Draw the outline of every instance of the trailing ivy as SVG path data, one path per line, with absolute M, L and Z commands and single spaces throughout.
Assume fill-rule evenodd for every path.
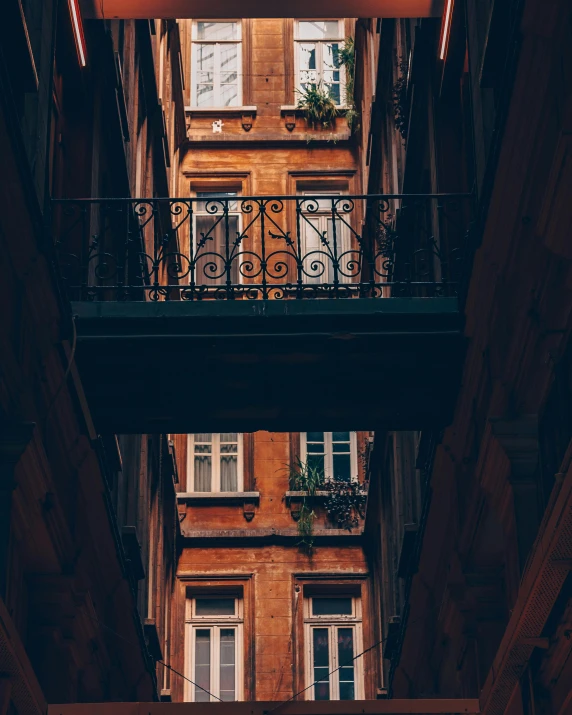
M 355 130 L 360 126 L 358 125 L 359 115 L 355 102 L 355 71 L 356 63 L 354 38 L 350 36 L 345 39 L 343 46 L 340 50 L 338 56 L 338 65 L 346 68 L 346 78 L 344 102 L 347 108 L 345 113 L 347 124 L 351 131 Z
M 312 553 L 314 541 L 314 522 L 316 515 L 314 511 L 307 505 L 305 500 L 304 500 L 298 516 L 297 526 L 300 539 L 297 545 L 300 547 L 310 555 Z
M 399 132 L 405 141 L 407 136 L 409 117 L 408 94 L 408 76 L 409 64 L 407 60 L 402 58 L 398 62 L 398 67 L 399 75 L 393 86 L 392 93 L 392 99 L 394 114 L 394 121 L 396 128 Z
M 288 466 L 290 491 L 303 492 L 302 503 L 297 520 L 298 534 L 300 538 L 298 545 L 311 555 L 314 542 L 314 522 L 317 516 L 315 509 L 317 501 L 317 492 L 328 492 L 324 506 L 328 519 L 339 528 L 350 531 L 358 526 L 360 520 L 365 519 L 365 509 L 367 497 L 367 485 L 356 482 L 350 482 L 325 478 L 323 471 L 297 459 L 295 464 Z

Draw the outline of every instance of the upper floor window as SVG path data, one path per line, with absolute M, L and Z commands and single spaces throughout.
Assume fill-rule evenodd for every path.
M 307 432 L 301 434 L 301 459 L 310 466 L 322 472 L 326 479 L 332 479 L 342 481 L 357 481 L 358 477 L 357 448 L 357 439 L 356 432 Z
M 237 21 L 203 21 L 193 21 L 192 34 L 192 63 L 191 102 L 193 107 L 212 108 L 240 106 L 242 101 L 241 92 L 241 23 Z
M 189 435 L 189 461 L 190 481 L 193 492 L 238 492 L 243 491 L 243 445 L 242 434 L 236 433 L 200 433 Z
M 240 232 L 241 217 L 238 202 L 232 199 L 238 196 L 237 191 L 219 191 L 217 192 L 197 192 L 196 197 L 202 200 L 195 204 L 194 215 L 194 242 L 193 249 L 196 254 L 194 278 L 197 285 L 225 285 L 228 278 L 233 285 L 239 283 L 239 260 L 236 256 L 237 251 L 235 241 Z
M 305 638 L 306 650 L 306 678 L 309 685 L 314 684 L 309 690 L 310 697 L 315 700 L 353 700 L 363 698 L 363 672 L 361 659 L 356 657 L 362 650 L 362 626 L 361 599 L 355 596 L 339 594 L 326 594 L 306 598 L 304 605 Z
M 339 192 L 315 192 L 307 191 L 301 195 L 315 198 L 300 199 L 301 214 L 300 221 L 302 281 L 307 284 L 333 283 L 337 279 L 341 283 L 351 282 L 356 273 L 355 269 L 357 252 L 351 250 L 350 234 L 348 228 L 349 217 L 344 212 L 343 195 Z M 334 271 L 334 257 L 338 262 L 338 270 Z
M 328 91 L 330 96 L 337 105 L 342 104 L 342 92 L 344 71 L 339 62 L 339 55 L 344 37 L 344 20 L 300 20 L 295 23 L 295 53 L 296 85 L 298 90 L 304 91 L 310 86 L 321 86 L 324 90 Z
M 205 594 L 190 598 L 187 602 L 187 671 L 192 682 L 188 688 L 187 699 L 195 702 L 236 701 L 242 698 L 241 686 L 242 682 L 242 648 L 243 604 L 242 599 L 231 595 L 219 594 Z

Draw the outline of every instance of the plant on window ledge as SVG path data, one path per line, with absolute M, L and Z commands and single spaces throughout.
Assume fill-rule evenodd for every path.
M 322 82 L 315 84 L 308 84 L 304 90 L 296 90 L 300 96 L 297 106 L 304 114 L 306 122 L 313 128 L 328 128 L 332 126 L 338 114 L 338 110 L 334 101 L 327 90 L 323 88 Z
M 297 524 L 298 534 L 300 538 L 297 544 L 300 548 L 304 550 L 308 555 L 312 554 L 314 539 L 314 521 L 316 517 L 314 510 L 309 507 L 304 500 L 298 516 Z
M 345 117 L 350 131 L 358 130 L 359 126 L 358 122 L 359 118 L 359 114 L 356 107 L 354 94 L 355 92 L 355 42 L 353 37 L 347 37 L 344 42 L 343 46 L 339 52 L 338 58 L 339 66 L 344 66 L 346 70 L 346 80 L 344 94 L 344 101 L 347 107 Z
M 304 492 L 301 508 L 298 513 L 297 526 L 300 539 L 298 545 L 311 556 L 314 540 L 314 520 L 316 515 L 313 509 L 313 504 L 316 492 L 324 481 L 324 475 L 322 471 L 296 459 L 296 464 L 288 466 L 289 476 L 289 490 Z
M 350 482 L 326 478 L 322 470 L 312 466 L 297 459 L 295 464 L 288 467 L 290 491 L 303 492 L 301 508 L 298 512 L 297 524 L 300 540 L 297 544 L 311 556 L 314 542 L 314 522 L 317 516 L 314 508 L 316 504 L 316 495 L 318 491 L 328 492 L 324 506 L 329 519 L 337 528 L 351 530 L 358 526 L 360 520 L 365 519 L 365 508 L 367 497 L 367 485 L 356 482 Z
M 365 519 L 365 510 L 367 498 L 367 485 L 356 482 L 351 482 L 332 480 L 327 480 L 322 489 L 329 492 L 324 506 L 330 520 L 340 528 L 350 531 L 358 526 L 360 520 Z
M 398 62 L 398 67 L 399 75 L 393 86 L 392 93 L 392 99 L 394 114 L 394 122 L 396 127 L 405 142 L 407 138 L 407 134 L 409 118 L 408 93 L 408 78 L 409 64 L 406 59 L 401 58 Z

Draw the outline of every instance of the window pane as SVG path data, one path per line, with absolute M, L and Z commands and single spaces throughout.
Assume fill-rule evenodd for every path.
M 339 72 L 340 62 L 339 58 L 340 50 L 340 43 L 327 43 L 323 45 L 323 69 L 328 70 L 333 72 L 332 77 L 335 81 L 339 81 Z
M 234 615 L 235 613 L 235 599 L 231 597 L 227 598 L 222 597 L 220 598 L 196 598 L 195 603 L 196 616 L 211 616 Z
M 220 46 L 220 72 L 223 74 L 234 73 L 233 77 L 236 81 L 238 69 L 238 44 L 229 44 Z M 231 80 L 222 80 L 226 82 Z
M 210 215 L 223 215 L 225 211 L 232 212 L 238 210 L 238 202 L 232 199 L 238 195 L 237 192 L 197 192 L 196 196 L 200 199 L 206 199 L 208 200 L 198 201 L 194 204 L 194 210 L 198 213 L 206 213 Z
M 224 701 L 235 701 L 235 674 L 236 670 L 235 655 L 235 629 L 220 629 L 220 698 Z
M 341 104 L 341 98 L 340 83 L 332 83 L 325 79 L 324 82 L 324 88 L 328 93 L 334 104 L 339 105 Z
M 316 62 L 316 45 L 312 43 L 300 43 L 299 48 L 299 53 L 300 71 L 309 71 L 317 69 Z M 309 81 L 304 77 L 302 77 L 302 81 Z M 315 81 L 316 74 L 312 75 Z
M 238 441 L 238 433 L 221 433 L 220 436 L 220 442 L 223 443 L 237 443 Z
M 307 466 L 311 469 L 315 470 L 325 476 L 325 470 L 324 455 L 308 454 L 307 457 Z
M 298 35 L 299 39 L 335 39 L 339 37 L 339 21 L 304 21 L 298 23 Z
M 214 86 L 211 84 L 198 84 L 196 89 L 197 95 L 197 106 L 202 107 L 210 107 L 214 105 Z
M 351 481 L 351 460 L 349 454 L 333 454 L 333 479 L 341 481 Z
M 195 44 L 195 57 L 197 73 L 203 72 L 212 73 L 215 68 L 214 62 L 215 50 L 215 46 L 209 45 Z
M 319 442 L 324 443 L 324 432 L 307 432 L 306 435 L 307 442 Z
M 220 466 L 221 492 L 238 492 L 238 472 L 237 455 L 223 454 L 223 453 L 229 446 L 221 446 Z
M 355 699 L 355 687 L 354 660 L 353 629 L 349 628 L 339 628 L 337 631 L 338 648 L 339 680 L 340 700 L 351 700 Z
M 312 611 L 313 615 L 352 615 L 352 597 L 312 597 Z
M 196 217 L 195 240 L 196 259 L 195 274 L 195 280 L 197 284 L 216 285 L 224 285 L 229 277 L 232 284 L 238 284 L 238 260 L 233 260 L 232 250 L 236 251 L 233 246 L 238 234 L 238 215 L 228 215 L 225 219 L 225 204 L 215 201 L 205 202 L 207 210 L 213 211 L 213 215 L 206 216 L 200 215 Z M 226 227 L 228 221 L 228 237 L 226 233 Z
M 336 443 L 334 442 L 332 446 L 333 453 L 342 454 L 350 454 L 350 444 L 348 443 Z
M 314 681 L 321 681 L 314 686 L 315 693 L 314 696 L 315 700 L 330 700 L 329 667 L 329 632 L 327 628 L 314 628 L 312 632 L 313 640 L 313 677 Z
M 238 102 L 238 88 L 236 84 L 221 84 L 220 90 L 221 100 L 221 106 L 237 106 Z
M 211 443 L 212 441 L 212 433 L 198 433 L 194 435 L 194 442 L 197 443 Z
M 324 452 L 324 445 L 319 443 L 308 443 L 307 446 L 307 451 L 308 453 L 319 454 L 323 454 Z
M 213 42 L 216 41 L 221 41 L 234 40 L 238 39 L 238 23 L 234 22 L 197 22 L 197 39 Z
M 195 687 L 195 702 L 208 702 L 210 699 L 209 693 L 204 691 L 210 691 L 210 653 L 211 633 L 210 629 L 196 629 L 195 652 L 195 669 L 194 678 L 195 682 L 199 687 Z
M 203 456 L 195 454 L 194 463 L 194 489 L 198 492 L 210 492 L 212 489 L 212 457 L 208 455 Z
M 351 438 L 350 436 L 350 432 L 333 432 L 332 435 L 332 441 L 335 442 L 350 442 Z

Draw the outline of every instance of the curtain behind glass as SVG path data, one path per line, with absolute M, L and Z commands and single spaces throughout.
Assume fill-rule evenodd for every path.
M 220 470 L 221 492 L 234 492 L 238 491 L 238 433 L 221 433 L 220 438 Z
M 212 433 L 202 433 L 194 435 L 194 489 L 198 492 L 208 492 L 212 491 Z

